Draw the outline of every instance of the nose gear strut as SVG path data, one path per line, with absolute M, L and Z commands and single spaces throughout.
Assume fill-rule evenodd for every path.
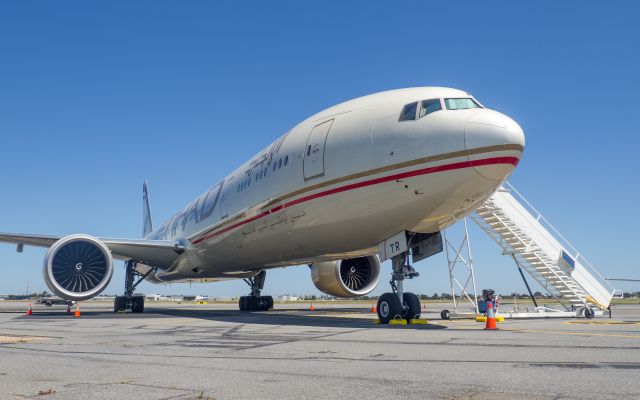
M 409 263 L 409 252 L 407 251 L 392 257 L 392 275 L 390 285 L 393 293 L 385 293 L 379 298 L 377 307 L 378 315 L 381 323 L 385 324 L 394 319 L 404 319 L 408 322 L 413 319 L 419 319 L 421 311 L 421 307 L 419 299 L 414 293 L 408 292 L 404 292 L 403 283 L 405 279 L 412 279 L 420 275 Z

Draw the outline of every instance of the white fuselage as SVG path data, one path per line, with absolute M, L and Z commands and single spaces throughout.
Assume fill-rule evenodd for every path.
M 447 109 L 444 99 L 472 98 L 466 92 L 447 88 L 425 87 L 389 91 L 358 98 L 327 109 L 303 121 L 217 184 L 146 237 L 152 239 L 171 239 L 183 242 L 186 250 L 173 265 L 156 273 L 157 280 L 211 280 L 249 276 L 262 269 L 375 254 L 378 243 L 403 230 L 418 232 L 438 232 L 474 210 L 506 179 L 518 162 L 524 147 L 524 136 L 521 128 L 509 117 L 486 108 Z M 405 104 L 439 98 L 442 109 L 413 120 L 398 120 Z

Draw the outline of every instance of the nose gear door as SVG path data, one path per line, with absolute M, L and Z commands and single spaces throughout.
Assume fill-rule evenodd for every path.
M 325 168 L 325 164 L 324 156 L 326 140 L 330 129 L 334 120 L 332 119 L 315 126 L 310 133 L 306 145 L 303 164 L 303 174 L 305 180 L 324 175 Z

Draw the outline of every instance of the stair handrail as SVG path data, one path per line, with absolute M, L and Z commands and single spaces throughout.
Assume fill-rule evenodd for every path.
M 544 277 L 534 267 L 532 271 L 528 266 L 532 264 L 523 257 L 523 252 L 516 250 L 498 233 L 485 221 L 483 217 L 476 213 L 472 215 L 472 219 L 491 237 L 496 237 L 499 239 L 495 239 L 502 248 L 506 251 L 512 252 L 522 258 L 523 262 L 523 266 L 534 280 L 544 289 L 548 291 L 554 298 L 568 310 L 569 310 L 569 306 L 565 304 L 565 299 L 562 298 L 563 295 L 554 286 L 549 284 L 548 278 Z M 548 271 L 559 280 L 563 281 L 563 279 L 554 268 L 548 268 Z M 579 299 L 583 299 L 574 289 L 567 286 L 567 288 Z M 510 227 L 505 226 L 508 231 L 513 233 Z M 536 244 L 539 252 L 545 254 Z M 553 292 L 557 290 L 558 296 Z
M 573 252 L 572 256 L 577 260 L 578 260 L 593 273 L 595 273 L 600 279 L 600 283 L 606 286 L 611 292 L 613 294 L 616 290 L 592 264 L 579 252 L 575 246 L 558 231 L 553 224 L 550 223 L 517 189 L 509 182 L 505 180 L 503 187 L 508 191 L 516 194 L 518 198 L 515 200 L 520 200 L 528 207 L 530 212 L 533 211 L 533 214 L 537 222 L 541 223 L 545 228 L 549 228 L 556 237 L 556 238 L 561 240 L 561 244 L 569 250 Z

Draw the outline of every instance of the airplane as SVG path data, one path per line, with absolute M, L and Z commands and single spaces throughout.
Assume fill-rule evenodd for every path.
M 337 297 L 350 298 L 366 295 L 378 285 L 382 261 L 392 259 L 391 291 L 379 297 L 377 308 L 380 321 L 420 318 L 421 307 L 417 295 L 403 290 L 403 281 L 418 276 L 413 264 L 442 250 L 441 231 L 475 210 L 505 181 L 517 165 L 525 147 L 524 131 L 511 117 L 487 108 L 465 91 L 442 87 L 414 87 L 380 92 L 340 103 L 305 119 L 156 228 L 152 223 L 147 182 L 143 186 L 143 220 L 142 239 L 101 238 L 85 234 L 62 236 L 0 233 L 0 242 L 14 243 L 20 253 L 25 245 L 49 247 L 44 259 L 44 280 L 52 291 L 64 300 L 81 301 L 100 295 L 112 278 L 114 258 L 123 260 L 126 272 L 124 294 L 114 299 L 114 311 L 129 310 L 135 313 L 144 312 L 144 297 L 133 293 L 137 285 L 144 280 L 154 283 L 177 282 L 210 282 L 241 278 L 249 285 L 250 293 L 239 298 L 240 311 L 265 311 L 273 308 L 273 298 L 262 295 L 267 269 L 308 264 L 314 285 L 323 292 Z
M 636 282 L 640 282 L 640 279 L 624 278 L 605 278 L 605 280 L 612 281 L 619 281 Z

